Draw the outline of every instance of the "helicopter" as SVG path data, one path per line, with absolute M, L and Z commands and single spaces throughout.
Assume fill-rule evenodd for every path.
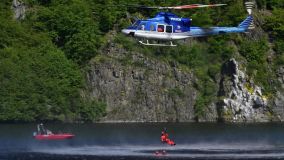
M 191 26 L 192 19 L 188 18 L 184 18 L 180 17 L 173 13 L 169 12 L 158 12 L 155 17 L 143 20 L 138 19 L 130 26 L 124 29 L 122 29 L 122 33 L 126 35 L 134 37 L 143 40 L 138 40 L 142 45 L 163 46 L 177 46 L 176 44 L 172 44 L 174 40 L 180 40 L 195 37 L 201 37 L 215 35 L 231 33 L 243 33 L 249 30 L 254 28 L 253 22 L 252 11 L 254 4 L 253 2 L 245 2 L 246 10 L 247 8 L 248 16 L 236 27 L 212 27 L 206 28 Z M 172 10 L 178 10 L 198 8 L 223 6 L 227 4 L 212 4 L 208 5 L 198 4 L 192 4 L 190 5 L 186 5 L 170 7 L 147 7 L 143 6 L 143 8 L 151 9 Z M 149 43 L 150 40 L 158 41 L 160 43 Z

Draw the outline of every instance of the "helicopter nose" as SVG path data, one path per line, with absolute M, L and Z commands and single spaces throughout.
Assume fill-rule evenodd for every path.
M 131 29 L 124 29 L 123 28 L 122 33 L 126 35 L 133 36 L 134 38 L 135 34 L 135 31 Z
M 124 34 L 128 35 L 130 32 L 128 29 L 122 29 L 121 33 L 122 32 Z

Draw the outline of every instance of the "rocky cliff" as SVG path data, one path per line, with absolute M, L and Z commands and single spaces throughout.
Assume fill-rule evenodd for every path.
M 267 98 L 263 95 L 260 87 L 254 84 L 244 72 L 240 70 L 237 62 L 234 58 L 230 60 L 223 65 L 221 73 L 222 73 L 222 77 L 220 83 L 220 87 L 219 94 L 221 102 L 219 103 L 220 111 L 220 116 L 219 118 L 225 121 L 240 122 L 259 122 L 270 121 L 271 115 L 268 106 Z
M 140 122 L 175 122 L 194 121 L 194 112 L 193 108 L 196 97 L 196 91 L 193 86 L 195 79 L 193 75 L 190 71 L 184 71 L 175 63 L 171 64 L 147 57 L 140 53 L 129 52 L 113 43 L 110 43 L 109 47 L 99 56 L 91 61 L 87 76 L 89 86 L 88 94 L 92 97 L 94 97 L 104 101 L 107 103 L 107 116 L 102 119 L 102 121 L 109 122 L 127 122 L 131 121 Z
M 284 119 L 284 66 L 283 66 L 279 68 L 278 68 L 276 73 L 278 78 L 278 82 L 279 80 L 280 85 L 277 89 L 276 97 L 273 100 L 273 112 L 278 120 L 279 120 L 283 121 Z
M 194 105 L 197 97 L 198 92 L 193 85 L 198 80 L 190 70 L 183 69 L 176 63 L 165 62 L 154 58 L 149 57 L 141 53 L 131 52 L 126 50 L 118 44 L 110 42 L 108 46 L 102 50 L 102 54 L 91 61 L 87 74 L 87 78 L 89 87 L 87 93 L 90 97 L 97 98 L 107 103 L 107 116 L 100 121 L 109 122 L 177 122 L 182 122 L 195 121 Z M 201 121 L 218 121 L 241 122 L 267 122 L 276 119 L 272 107 L 268 103 L 267 97 L 263 95 L 261 86 L 257 86 L 245 73 L 245 68 L 241 69 L 238 63 L 235 59 L 231 59 L 224 63 L 220 72 L 218 83 L 219 88 L 217 93 L 218 99 L 206 107 L 204 116 L 198 119 Z M 276 99 L 278 106 L 281 104 L 281 96 L 279 91 L 280 98 Z M 279 71 L 279 74 L 283 72 Z
M 25 15 L 26 7 L 24 3 L 25 2 L 23 2 L 20 0 L 13 0 L 12 3 L 12 8 L 14 12 L 14 18 L 18 20 L 26 18 L 25 17 Z
M 223 35 L 180 41 L 178 47 L 174 48 L 145 47 L 133 42 L 137 40 L 116 33 L 130 23 L 125 16 L 126 10 L 121 11 L 119 7 L 106 11 L 104 2 L 82 1 L 72 1 L 68 4 L 64 1 L 5 0 L 0 2 L 1 6 L 1 47 L 4 57 L 14 63 L 4 63 L 4 73 L 11 76 L 10 71 L 14 71 L 18 77 L 29 77 L 28 74 L 36 75 L 31 85 L 22 88 L 20 79 L 15 78 L 2 87 L 2 94 L 9 98 L 1 100 L 3 104 L 8 103 L 7 107 L 2 107 L 5 116 L 0 117 L 3 121 L 19 119 L 14 116 L 21 112 L 20 119 L 27 121 L 35 121 L 42 117 L 47 117 L 48 121 L 54 119 L 62 121 L 66 119 L 84 121 L 95 121 L 105 114 L 105 105 L 107 114 L 99 120 L 106 122 L 178 122 L 198 121 L 253 122 L 284 121 L 284 64 L 283 17 L 284 13 L 282 4 L 255 1 L 258 6 L 253 13 L 255 28 L 247 33 L 239 34 Z M 246 15 L 241 9 L 244 1 L 237 2 L 228 2 L 228 8 L 223 10 L 213 10 L 209 12 L 201 12 L 191 16 L 197 20 L 192 25 L 203 26 L 223 25 L 228 26 L 237 26 Z M 50 62 L 56 62 L 60 67 L 55 67 L 54 63 L 45 63 L 47 58 L 56 56 L 52 54 L 60 55 L 61 62 L 51 59 Z M 22 63 L 14 62 L 13 56 L 7 57 L 5 52 L 29 58 L 18 59 Z M 16 98 L 10 98 L 7 94 L 10 88 Z M 42 72 L 38 67 L 34 67 L 34 62 L 48 71 Z M 47 111 L 36 108 L 37 106 L 48 106 Z M 88 84 L 82 90 L 84 79 Z M 30 93 L 37 93 L 39 96 L 29 96 Z M 18 104 L 18 97 L 25 102 Z M 60 66 L 65 60 L 68 66 Z M 133 10 L 133 14 L 141 13 L 137 10 Z M 42 59 L 37 54 L 47 56 Z M 31 59 L 29 53 L 37 58 Z M 40 76 L 37 72 L 46 73 Z M 17 96 L 14 91 L 18 92 L 21 96 Z M 9 110 L 17 105 L 13 111 Z M 49 77 L 53 78 L 50 83 Z M 198 22 L 201 16 L 202 21 Z M 4 62 L 8 61 L 2 58 Z

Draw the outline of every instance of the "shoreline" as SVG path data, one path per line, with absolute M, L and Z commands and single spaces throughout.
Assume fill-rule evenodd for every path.
M 1 122 L 0 120 L 0 125 L 3 124 L 36 124 L 40 123 L 49 124 L 231 124 L 229 125 L 236 124 L 283 124 L 283 121 L 267 121 L 249 122 L 227 122 L 209 121 L 204 121 L 198 122 L 194 121 L 176 122 L 157 121 L 146 122 L 142 121 L 107 121 L 89 122 L 72 122 L 54 121 L 43 121 L 27 122 L 21 121 L 15 122 L 11 121 L 7 122 Z

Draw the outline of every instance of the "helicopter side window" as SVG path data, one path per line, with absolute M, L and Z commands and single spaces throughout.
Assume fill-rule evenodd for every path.
M 173 29 L 173 26 L 171 26 L 167 25 L 166 28 L 166 32 L 168 33 L 172 33 Z
M 158 27 L 157 31 L 160 32 L 164 32 L 164 25 L 158 25 Z
M 150 25 L 150 31 L 155 31 L 155 26 L 154 25 Z
M 146 23 L 145 25 L 145 23 L 141 23 L 138 28 L 138 30 L 145 30 Z

